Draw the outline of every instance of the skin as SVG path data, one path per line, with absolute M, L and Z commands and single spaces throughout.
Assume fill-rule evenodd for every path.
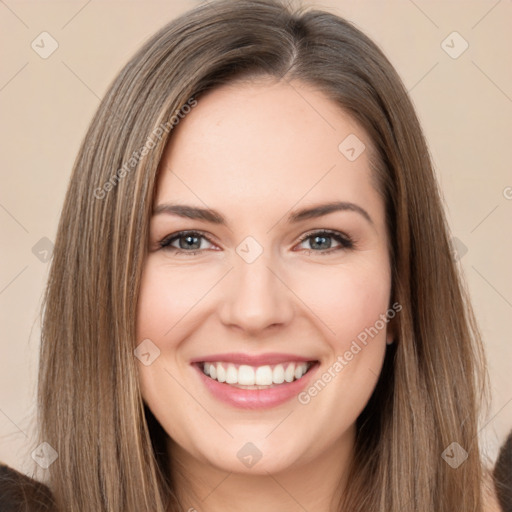
M 251 353 L 288 352 L 320 361 L 315 381 L 347 350 L 355 338 L 390 308 L 391 280 L 383 199 L 375 188 L 369 165 L 371 142 L 365 132 L 328 97 L 306 84 L 263 80 L 225 85 L 208 93 L 175 129 L 162 159 L 155 204 L 175 202 L 216 209 L 227 219 L 228 227 L 162 213 L 151 218 L 149 247 L 144 266 L 137 319 L 138 342 L 149 338 L 161 351 L 151 366 L 138 365 L 142 396 L 169 436 L 168 450 L 177 468 L 177 489 L 186 510 L 230 511 L 295 510 L 301 507 L 320 512 L 334 510 L 330 500 L 337 500 L 352 455 L 356 420 L 371 395 L 380 372 L 386 348 L 393 338 L 389 323 L 305 406 L 294 398 L 280 406 L 258 411 L 239 409 L 219 401 L 207 391 L 189 360 L 214 353 L 235 352 Z M 330 201 L 349 201 L 365 209 L 372 221 L 354 211 L 339 211 L 291 225 L 286 222 L 286 215 L 300 208 Z M 183 230 L 201 230 L 206 237 L 195 255 L 175 253 L 158 245 L 163 238 Z M 345 248 L 329 236 L 320 248 L 313 237 L 301 242 L 301 235 L 324 229 L 337 230 L 355 240 L 353 248 Z M 349 161 L 337 147 L 349 134 L 355 134 L 368 148 L 354 161 Z M 236 253 L 237 246 L 249 235 L 262 247 L 263 253 L 250 264 Z M 250 468 L 241 463 L 236 453 L 249 441 L 261 451 L 263 457 Z M 173 241 L 172 248 L 191 252 L 183 238 Z

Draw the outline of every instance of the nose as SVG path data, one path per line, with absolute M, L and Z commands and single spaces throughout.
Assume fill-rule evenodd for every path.
M 293 315 L 293 294 L 286 284 L 286 280 L 274 269 L 275 265 L 264 251 L 262 255 L 250 264 L 236 256 L 234 267 L 225 281 L 225 289 L 222 294 L 219 315 L 223 324 L 231 328 L 235 327 L 251 335 L 259 334 L 267 328 L 286 325 L 290 322 Z

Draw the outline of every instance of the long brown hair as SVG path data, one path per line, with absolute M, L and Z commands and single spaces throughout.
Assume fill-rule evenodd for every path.
M 375 392 L 358 420 L 354 463 L 340 510 L 396 512 L 403 511 L 426 512 L 481 511 L 483 469 L 477 434 L 478 415 L 486 378 L 481 341 L 468 298 L 452 254 L 447 225 L 427 146 L 411 101 L 397 73 L 378 47 L 348 21 L 327 12 L 303 8 L 294 9 L 277 0 L 212 0 L 179 17 L 158 31 L 122 69 L 107 93 L 93 119 L 78 154 L 62 211 L 44 304 L 38 397 L 40 441 L 49 443 L 59 455 L 50 467 L 48 483 L 61 510 L 75 512 L 179 510 L 168 458 L 162 440 L 165 434 L 141 399 L 134 354 L 136 309 L 159 162 L 176 120 L 207 91 L 236 80 L 263 77 L 308 83 L 336 102 L 364 128 L 373 142 L 372 170 L 385 203 L 392 265 L 392 300 L 404 306 L 397 319 L 395 343 L 389 348 Z M 455 469 L 441 456 L 449 446 L 467 453 L 467 459 Z

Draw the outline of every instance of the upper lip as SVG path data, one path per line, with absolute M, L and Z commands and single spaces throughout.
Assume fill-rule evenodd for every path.
M 221 354 L 215 354 L 196 358 L 191 361 L 192 364 L 196 363 L 213 362 L 227 362 L 235 364 L 245 364 L 251 366 L 255 366 L 272 365 L 287 362 L 305 362 L 316 361 L 315 359 L 296 355 L 295 354 L 277 353 L 256 354 L 236 353 L 225 353 Z

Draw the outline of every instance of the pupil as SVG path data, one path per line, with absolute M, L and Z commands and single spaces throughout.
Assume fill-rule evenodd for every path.
M 181 238 L 186 240 L 186 244 L 189 244 L 183 247 L 181 243 L 180 244 L 181 248 L 188 248 L 199 249 L 200 245 L 200 241 L 198 245 L 197 242 L 194 245 L 194 242 L 190 243 L 189 243 L 190 241 L 195 239 L 197 241 L 199 238 L 199 237 L 191 235 L 187 235 Z
M 325 236 L 315 236 L 314 239 L 313 245 L 315 245 L 316 244 L 318 240 L 323 240 L 325 241 L 329 239 L 329 237 Z M 330 244 L 331 243 L 327 242 L 323 244 L 322 243 L 318 244 L 322 247 L 316 247 L 318 248 L 325 249 L 330 248 Z

